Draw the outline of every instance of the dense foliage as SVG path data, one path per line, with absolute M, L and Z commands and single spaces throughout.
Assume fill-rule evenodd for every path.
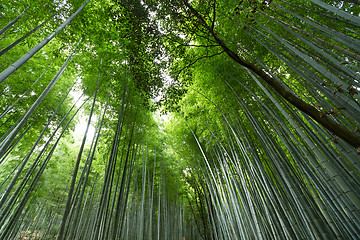
M 307 0 L 272 1 L 258 0 L 228 1 L 147 0 L 61 1 L 4 1 L 0 3 L 0 193 L 0 239 L 190 239 L 358 239 L 360 235 L 360 137 L 359 133 L 360 115 L 360 44 L 360 1 Z

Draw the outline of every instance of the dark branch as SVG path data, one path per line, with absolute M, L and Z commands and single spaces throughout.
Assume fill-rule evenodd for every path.
M 174 79 L 177 79 L 179 75 L 180 75 L 182 71 L 193 65 L 199 61 L 200 60 L 207 58 L 211 58 L 215 56 L 219 55 L 225 52 L 226 51 L 222 51 L 215 53 L 216 54 L 202 56 L 198 58 L 189 64 L 177 71 L 176 78 Z
M 323 116 L 320 111 L 310 104 L 306 102 L 297 96 L 292 92 L 288 90 L 279 82 L 261 68 L 241 57 L 236 53 L 229 48 L 218 36 L 214 31 L 206 22 L 200 13 L 195 9 L 191 5 L 187 0 L 183 0 L 181 1 L 198 20 L 219 45 L 223 48 L 224 52 L 231 58 L 240 65 L 252 71 L 269 85 L 271 86 L 273 90 L 279 94 L 291 104 L 301 111 L 313 118 L 314 120 L 325 128 L 345 141 L 349 144 L 358 149 L 360 149 L 360 136 L 359 136 L 340 124 L 326 116 Z
M 212 30 L 214 30 L 215 23 L 216 17 L 216 0 L 213 0 L 213 17 L 211 27 Z

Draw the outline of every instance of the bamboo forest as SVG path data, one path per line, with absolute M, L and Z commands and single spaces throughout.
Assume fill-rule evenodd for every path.
M 202 240 L 343 239 L 360 239 L 360 0 L 305 0 L 1 0 L 0 8 L 0 240 Z

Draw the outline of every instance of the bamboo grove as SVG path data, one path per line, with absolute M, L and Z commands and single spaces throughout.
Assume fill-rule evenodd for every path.
M 2 1 L 0 5 L 0 239 L 225 239 L 360 239 L 360 83 L 360 4 L 358 0 L 339 1 L 325 0 L 289 1 L 241 0 L 192 0 L 146 0 L 60 1 L 41 0 L 37 1 Z

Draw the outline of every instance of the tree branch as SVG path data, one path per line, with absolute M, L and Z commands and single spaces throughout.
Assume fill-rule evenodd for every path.
M 214 30 L 215 23 L 216 17 L 216 0 L 213 0 L 213 17 L 211 27 L 212 30 Z
M 206 45 L 202 44 L 198 45 L 192 44 L 187 44 L 179 41 L 170 37 L 165 35 L 165 38 L 169 39 L 171 41 L 175 42 L 179 44 L 179 46 L 190 47 L 202 47 L 206 48 L 211 47 L 220 47 L 220 45 L 216 44 L 210 44 Z M 214 41 L 211 41 L 213 39 L 207 39 L 210 40 L 210 42 L 214 42 L 215 43 Z M 189 41 L 193 40 L 191 39 L 189 40 L 187 41 Z
M 198 20 L 214 39 L 223 49 L 224 52 L 231 58 L 240 65 L 245 67 L 253 72 L 262 79 L 269 85 L 279 94 L 290 103 L 298 109 L 313 118 L 317 122 L 325 128 L 345 141 L 349 144 L 358 149 L 358 152 L 360 149 L 360 136 L 334 121 L 327 116 L 323 114 L 313 106 L 301 99 L 293 93 L 288 90 L 281 85 L 282 84 L 268 74 L 262 69 L 258 67 L 254 64 L 242 58 L 234 52 L 221 40 L 210 26 L 206 22 L 199 12 L 191 6 L 187 0 L 180 0 L 190 11 Z
M 176 78 L 178 78 L 178 77 L 182 71 L 193 65 L 197 62 L 202 59 L 209 58 L 219 55 L 225 52 L 226 51 L 222 51 L 215 53 L 216 54 L 202 56 L 198 58 L 189 64 L 177 71 Z

